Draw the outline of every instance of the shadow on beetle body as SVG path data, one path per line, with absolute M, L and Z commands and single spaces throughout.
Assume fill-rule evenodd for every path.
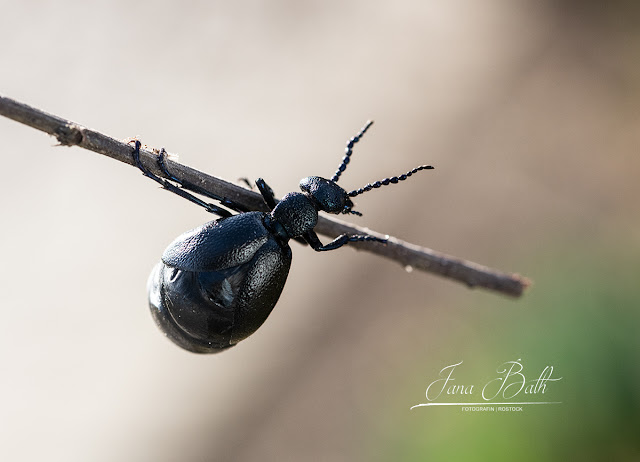
M 165 251 L 160 262 L 153 269 L 148 282 L 149 302 L 153 316 L 159 326 L 172 341 L 183 348 L 196 353 L 214 353 L 230 348 L 256 331 L 265 321 L 278 301 L 288 275 L 292 256 L 289 240 L 296 239 L 311 246 L 316 251 L 334 250 L 350 242 L 374 241 L 386 244 L 386 240 L 367 235 L 341 235 L 324 246 L 313 230 L 317 223 L 319 211 L 337 214 L 361 214 L 353 209 L 351 198 L 375 188 L 404 180 L 417 171 L 434 168 L 430 166 L 420 166 L 402 175 L 381 180 L 349 193 L 338 185 L 337 181 L 349 162 L 353 146 L 373 123 L 369 121 L 358 134 L 349 140 L 342 162 L 331 180 L 315 176 L 304 178 L 300 183 L 301 192 L 293 192 L 286 195 L 278 202 L 269 186 L 260 178 L 255 183 L 271 212 L 251 212 L 225 198 L 216 196 L 177 179 L 168 172 L 164 160 L 165 151 L 161 150 L 158 162 L 163 171 L 176 185 L 152 173 L 141 164 L 139 156 L 140 142 L 136 141 L 133 155 L 139 170 L 167 189 L 221 217 L 179 236 Z M 186 188 L 209 197 L 238 213 L 234 215 L 226 209 L 207 203 L 187 192 Z

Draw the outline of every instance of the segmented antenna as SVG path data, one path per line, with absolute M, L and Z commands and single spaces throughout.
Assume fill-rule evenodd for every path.
M 363 187 L 357 190 L 354 190 L 348 193 L 349 197 L 354 197 L 375 188 L 379 188 L 386 185 L 398 183 L 399 181 L 403 181 L 415 173 L 422 170 L 431 169 L 435 168 L 432 166 L 427 166 L 423 165 L 418 167 L 417 167 L 406 173 L 401 175 L 383 179 L 374 183 L 370 183 Z
M 368 129 L 373 123 L 370 119 L 365 125 L 360 131 L 360 132 L 353 137 L 347 142 L 347 146 L 345 150 L 345 154 L 340 165 L 338 169 L 330 181 L 337 182 L 340 176 L 346 169 L 348 163 L 349 163 L 353 148 L 354 144 L 358 142 L 362 136 Z

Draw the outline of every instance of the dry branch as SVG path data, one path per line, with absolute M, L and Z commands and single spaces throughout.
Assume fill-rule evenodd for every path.
M 429 272 L 461 282 L 470 287 L 480 287 L 513 296 L 520 296 L 529 284 L 528 280 L 516 274 L 507 274 L 474 263 L 402 241 L 394 237 L 388 237 L 388 243 L 384 245 L 373 242 L 352 243 L 354 247 L 381 255 L 396 261 L 402 265 Z M 134 166 L 132 155 L 132 145 L 109 137 L 99 132 L 8 98 L 0 96 L 0 114 L 11 119 L 55 136 L 61 145 L 70 146 L 78 146 L 107 156 Z M 172 161 L 168 159 L 167 166 L 175 177 L 215 195 L 225 197 L 250 210 L 268 210 L 260 194 Z M 387 236 L 331 217 L 321 216 L 315 230 L 319 233 L 333 238 L 343 233 L 354 234 L 368 234 L 382 238 Z M 166 176 L 157 166 L 157 155 L 142 148 L 140 158 L 144 165 L 160 177 Z

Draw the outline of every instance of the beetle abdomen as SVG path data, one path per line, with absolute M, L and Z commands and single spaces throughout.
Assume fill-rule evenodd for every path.
M 195 352 L 211 352 L 220 351 L 231 346 L 231 336 L 234 323 L 234 302 L 238 288 L 232 288 L 233 274 L 229 280 L 223 272 L 209 272 L 203 273 L 181 270 L 159 263 L 152 272 L 148 283 L 150 308 L 153 316 L 159 326 L 171 340 L 183 348 Z
M 227 221 L 234 221 L 235 216 L 205 225 L 181 236 L 165 251 L 165 255 L 174 255 L 173 260 L 183 262 L 182 268 L 173 266 L 164 258 L 152 271 L 148 284 L 150 308 L 157 323 L 170 339 L 183 348 L 197 353 L 214 353 L 228 348 L 250 335 L 263 324 L 277 302 L 287 277 L 291 260 L 291 251 L 288 245 L 280 245 L 266 231 L 261 222 L 256 223 L 253 214 L 243 214 L 238 216 L 250 215 L 251 221 L 241 220 L 245 226 L 217 226 Z M 234 239 L 243 238 L 237 234 L 245 234 L 247 241 L 261 241 L 261 246 L 253 245 L 250 251 L 245 248 L 241 253 L 220 258 L 220 253 L 209 252 L 209 260 L 200 260 L 193 264 L 195 271 L 188 267 L 178 250 L 188 248 L 184 243 L 194 239 L 202 247 L 210 249 L 226 248 L 213 241 L 225 241 L 229 230 L 235 232 Z M 206 272 L 201 269 L 217 268 Z

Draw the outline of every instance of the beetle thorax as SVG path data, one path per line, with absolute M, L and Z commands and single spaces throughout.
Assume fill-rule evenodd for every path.
M 311 230 L 316 226 L 318 218 L 318 211 L 311 199 L 305 194 L 293 192 L 285 195 L 276 206 L 271 213 L 271 217 L 283 227 L 290 238 L 298 237 Z

